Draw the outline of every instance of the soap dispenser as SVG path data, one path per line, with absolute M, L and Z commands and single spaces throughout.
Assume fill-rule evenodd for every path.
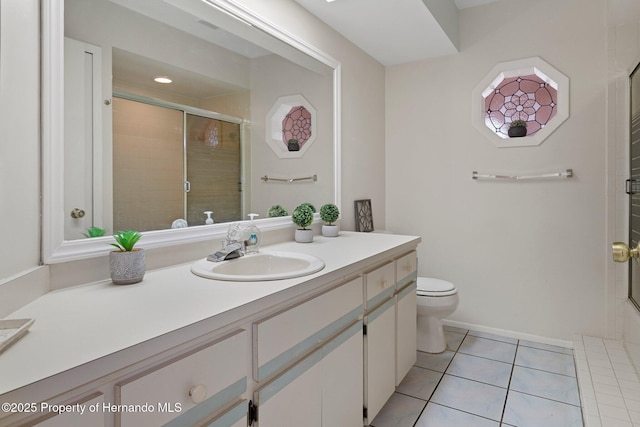
M 250 218 L 250 222 L 246 229 L 245 252 L 248 254 L 253 253 L 257 253 L 259 249 L 261 242 L 261 233 L 259 229 L 254 222 L 254 217 L 259 216 L 258 214 L 252 213 L 247 214 Z
M 214 224 L 214 221 L 211 215 L 214 213 L 211 211 L 205 211 L 204 214 L 208 216 L 207 217 L 205 220 L 205 224 L 208 225 Z

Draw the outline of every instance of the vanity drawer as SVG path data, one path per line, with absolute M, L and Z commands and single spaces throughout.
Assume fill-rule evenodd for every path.
M 396 277 L 397 289 L 399 290 L 416 278 L 417 268 L 417 254 L 415 250 L 409 253 L 396 260 Z
M 166 364 L 116 385 L 116 405 L 125 405 L 131 411 L 121 411 L 116 415 L 117 425 L 123 427 L 157 426 L 164 424 L 179 417 L 185 421 L 178 424 L 192 425 L 204 418 L 208 417 L 237 400 L 246 391 L 247 332 L 242 330 L 209 346 L 196 350 Z
M 391 262 L 365 274 L 367 310 L 373 309 L 392 295 L 395 289 L 395 264 Z
M 281 371 L 289 365 L 314 349 L 331 337 L 345 329 L 361 316 L 363 299 L 362 278 L 358 277 L 332 290 L 292 308 L 255 323 L 253 327 L 256 356 L 254 360 L 254 377 L 257 381 L 261 381 Z

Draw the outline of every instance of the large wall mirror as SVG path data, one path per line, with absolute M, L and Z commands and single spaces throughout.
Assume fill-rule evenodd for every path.
M 118 230 L 133 229 L 145 232 L 141 244 L 148 248 L 214 238 L 225 234 L 229 222 L 245 220 L 249 212 L 259 213 L 262 229 L 290 226 L 290 218 L 265 218 L 270 207 L 279 203 L 290 211 L 301 202 L 340 204 L 339 147 L 340 63 L 299 39 L 279 29 L 234 2 L 223 0 L 55 0 L 43 2 L 43 82 L 44 258 L 47 264 L 91 257 L 109 252 L 110 235 Z M 298 159 L 276 155 L 265 139 L 265 123 L 277 100 L 292 95 L 303 97 L 313 106 L 314 144 Z M 106 237 L 87 237 L 90 227 L 107 229 Z M 289 180 L 314 175 L 316 180 Z M 169 78 L 170 83 L 157 82 L 158 77 Z M 215 224 L 206 226 L 209 216 Z M 266 181 L 265 176 L 281 179 Z

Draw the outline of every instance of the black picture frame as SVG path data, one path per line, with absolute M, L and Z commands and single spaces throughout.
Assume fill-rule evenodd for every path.
M 355 228 L 357 232 L 370 232 L 374 231 L 373 219 L 372 214 L 371 199 L 363 199 L 354 201 L 355 221 Z

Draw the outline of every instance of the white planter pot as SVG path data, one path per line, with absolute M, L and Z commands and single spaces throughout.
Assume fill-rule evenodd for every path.
M 337 237 L 339 233 L 339 226 L 337 225 L 323 225 L 322 228 L 322 235 L 326 237 Z
M 132 251 L 127 252 L 115 251 L 110 252 L 109 257 L 110 271 L 112 282 L 119 285 L 133 284 L 142 281 L 145 273 L 145 253 L 143 249 L 135 249 Z
M 295 241 L 301 243 L 309 243 L 313 242 L 313 230 L 309 229 L 296 229 L 295 234 Z

